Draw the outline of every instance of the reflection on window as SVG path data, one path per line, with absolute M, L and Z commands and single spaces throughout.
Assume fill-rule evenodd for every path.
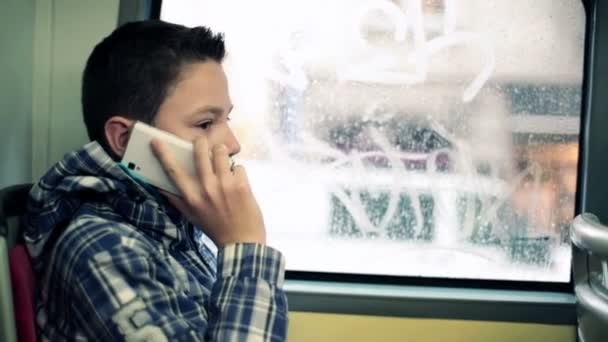
M 225 33 L 229 54 L 225 64 L 235 105 L 234 126 L 244 148 L 239 160 L 246 165 L 267 223 L 269 242 L 285 252 L 290 270 L 370 274 L 568 282 L 570 271 L 570 249 L 567 243 L 568 225 L 573 217 L 583 65 L 584 12 L 579 0 L 504 1 L 500 0 L 304 0 L 282 1 L 195 0 L 163 2 L 162 19 L 189 25 L 206 25 Z

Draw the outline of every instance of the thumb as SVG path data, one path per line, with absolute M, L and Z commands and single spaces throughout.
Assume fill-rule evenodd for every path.
M 183 214 L 187 216 L 190 221 L 192 217 L 191 212 L 191 211 L 186 203 L 179 197 L 171 193 L 167 192 L 163 190 L 160 190 L 161 194 L 167 199 L 169 203 Z

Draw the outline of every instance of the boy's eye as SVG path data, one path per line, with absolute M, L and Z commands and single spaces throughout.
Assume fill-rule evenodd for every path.
M 198 126 L 204 130 L 208 129 L 211 126 L 212 122 L 210 121 L 205 121 L 207 122 L 200 123 Z

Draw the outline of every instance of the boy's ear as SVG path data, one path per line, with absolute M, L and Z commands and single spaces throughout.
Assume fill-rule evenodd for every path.
M 131 127 L 136 123 L 132 120 L 121 116 L 114 116 L 107 120 L 104 126 L 106 140 L 109 146 L 112 150 L 116 156 L 122 158 L 126 150 L 127 145 L 129 138 Z

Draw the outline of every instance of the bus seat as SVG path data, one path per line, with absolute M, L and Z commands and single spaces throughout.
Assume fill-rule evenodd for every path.
M 29 256 L 22 240 L 20 218 L 25 213 L 27 197 L 32 185 L 28 184 L 10 186 L 0 190 L 0 341 L 12 342 L 17 340 L 22 341 L 36 341 L 36 335 L 34 319 L 34 277 Z
M 14 314 L 18 340 L 21 342 L 36 342 L 36 338 L 35 315 L 34 316 L 35 305 L 34 301 L 35 289 L 34 275 L 29 255 L 24 244 L 18 244 L 11 249 L 9 258 L 10 268 L 11 282 L 13 293 Z

